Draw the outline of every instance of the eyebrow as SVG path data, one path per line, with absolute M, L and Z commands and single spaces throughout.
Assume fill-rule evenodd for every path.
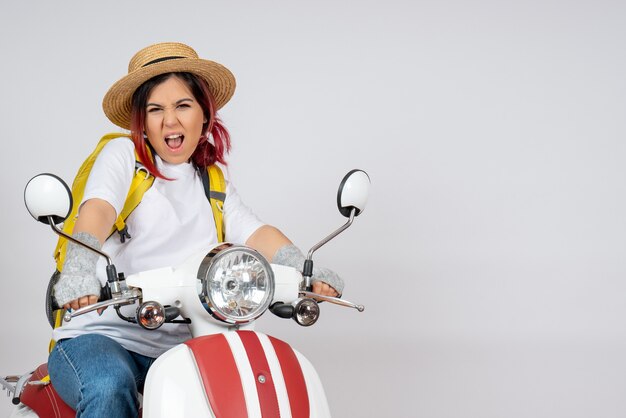
M 191 98 L 184 98 L 179 100 L 174 103 L 176 105 L 178 105 L 184 102 L 191 102 L 195 101 Z M 162 105 L 157 103 L 147 103 L 146 106 L 147 107 L 151 106 L 162 107 Z

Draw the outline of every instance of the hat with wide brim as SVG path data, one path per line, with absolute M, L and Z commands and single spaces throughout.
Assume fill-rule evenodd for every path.
M 103 109 L 107 117 L 116 125 L 130 130 L 131 106 L 132 96 L 138 87 L 148 80 L 161 74 L 173 72 L 186 72 L 194 74 L 204 79 L 207 83 L 214 100 L 217 110 L 224 106 L 233 95 L 236 85 L 234 76 L 227 68 L 218 63 L 208 60 L 200 59 L 194 49 L 184 44 L 178 43 L 159 43 L 145 48 L 136 53 L 130 60 L 128 68 L 128 74 L 113 85 L 105 95 L 103 101 Z

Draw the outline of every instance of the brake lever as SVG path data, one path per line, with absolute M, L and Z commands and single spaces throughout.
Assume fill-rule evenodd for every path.
M 99 302 L 83 307 L 71 312 L 66 310 L 63 320 L 66 322 L 70 322 L 72 318 L 103 308 L 114 305 L 126 305 L 131 304 L 141 297 L 141 290 L 134 288 L 122 291 L 120 296 L 115 296 L 111 299 Z
M 329 296 L 325 296 L 317 294 L 312 292 L 306 291 L 299 291 L 299 295 L 305 297 L 312 298 L 325 301 L 342 306 L 347 307 L 353 308 L 359 311 L 359 312 L 363 312 L 365 308 L 364 305 L 358 305 L 343 299 L 338 298 Z

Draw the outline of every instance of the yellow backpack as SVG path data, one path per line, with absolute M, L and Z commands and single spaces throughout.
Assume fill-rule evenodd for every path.
M 139 204 L 144 194 L 153 184 L 154 178 L 139 161 L 137 154 L 135 154 L 136 160 L 135 173 L 122 210 L 113 226 L 109 236 L 119 232 L 121 243 L 130 237 L 125 221 L 130 214 Z M 77 217 L 78 207 L 83 198 L 85 186 L 95 160 L 105 145 L 113 139 L 125 137 L 130 139 L 130 135 L 122 133 L 109 133 L 101 138 L 95 149 L 82 164 L 72 184 L 72 193 L 73 205 L 70 215 L 64 223 L 62 230 L 71 236 Z M 223 214 L 223 206 L 226 196 L 226 186 L 222 170 L 215 164 L 208 167 L 201 175 L 206 195 L 211 205 L 219 242 L 223 242 L 225 233 Z M 52 290 L 58 279 L 65 259 L 67 239 L 60 237 L 54 252 L 57 268 L 49 282 L 46 298 L 46 311 L 50 325 L 54 328 L 60 326 L 63 313 L 62 309 L 54 312 L 52 304 Z M 149 149 L 147 154 L 151 156 Z

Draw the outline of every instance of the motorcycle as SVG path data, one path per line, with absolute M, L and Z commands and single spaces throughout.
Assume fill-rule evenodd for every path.
M 50 174 L 40 174 L 29 181 L 24 192 L 27 209 L 35 219 L 50 226 L 54 232 L 97 253 L 107 260 L 107 280 L 99 302 L 64 314 L 64 322 L 94 310 L 112 307 L 122 319 L 152 331 L 167 323 L 187 323 L 193 338 L 172 348 L 157 358 L 147 374 L 142 400 L 142 417 L 149 418 L 201 417 L 330 417 L 330 411 L 320 379 L 312 364 L 286 342 L 254 330 L 255 320 L 268 310 L 280 318 L 292 319 L 301 326 L 311 326 L 319 319 L 321 301 L 362 311 L 365 307 L 342 299 L 313 293 L 311 285 L 314 252 L 349 227 L 366 206 L 370 184 L 369 176 L 363 170 L 351 170 L 341 181 L 337 195 L 339 212 L 349 220 L 309 250 L 302 272 L 290 267 L 269 263 L 260 253 L 246 246 L 221 243 L 194 254 L 178 267 L 166 267 L 126 276 L 117 272 L 110 257 L 102 251 L 90 247 L 67 235 L 56 226 L 68 217 L 72 206 L 71 189 L 59 178 Z M 0 377 L 0 386 L 5 389 L 16 406 L 10 417 L 73 417 L 76 413 L 60 399 L 47 375 L 47 367 L 45 363 L 32 372 L 19 376 Z M 119 308 L 129 305 L 137 305 L 134 317 L 125 316 Z

